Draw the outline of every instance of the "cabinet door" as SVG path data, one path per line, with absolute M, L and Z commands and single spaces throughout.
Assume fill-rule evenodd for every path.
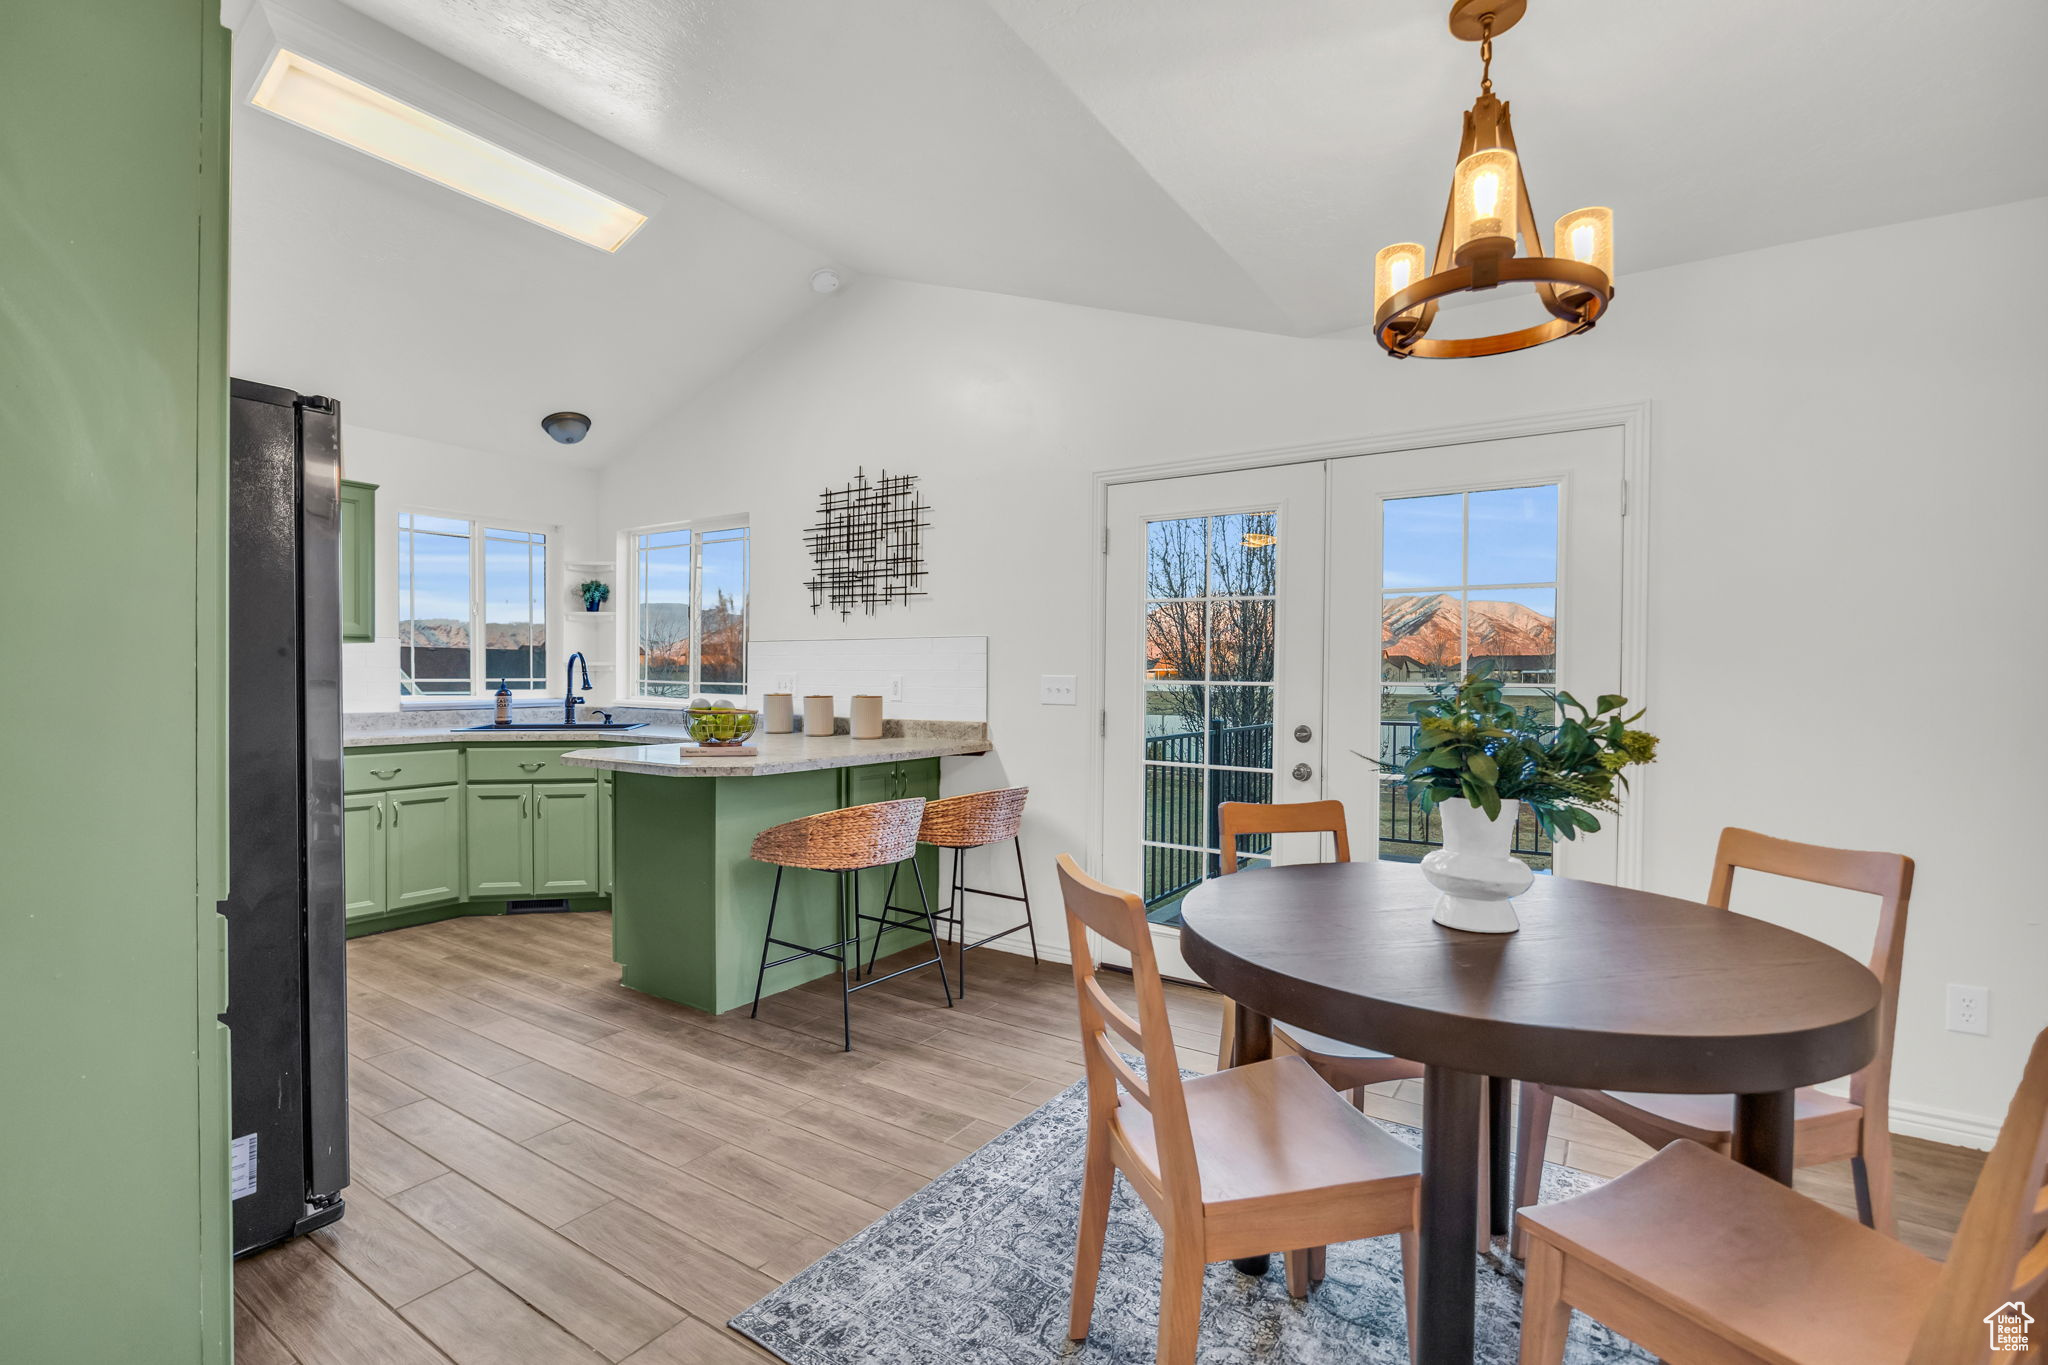
M 600 894 L 599 823 L 599 782 L 581 782 L 538 784 L 534 787 L 533 870 L 534 894 L 542 896 L 579 896 Z
M 375 639 L 375 485 L 345 480 L 340 482 L 340 551 L 341 555 L 340 608 L 343 641 L 366 642 Z
M 530 784 L 470 784 L 466 788 L 464 817 L 465 853 L 464 892 L 470 899 L 499 899 L 532 895 L 534 787 Z
M 461 893 L 461 817 L 458 786 L 451 785 L 391 791 L 385 795 L 389 826 L 386 844 L 388 875 L 387 907 L 393 911 L 457 900 Z
M 352 919 L 384 913 L 387 908 L 386 808 L 384 795 L 379 794 L 346 795 L 344 805 L 343 843 L 346 917 Z

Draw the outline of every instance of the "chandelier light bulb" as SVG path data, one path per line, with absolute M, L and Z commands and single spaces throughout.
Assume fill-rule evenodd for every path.
M 1519 165 L 1515 151 L 1494 146 L 1473 152 L 1459 162 L 1454 179 L 1454 255 L 1463 263 L 1476 256 L 1504 256 L 1513 254 L 1518 227 L 1517 221 Z
M 1611 281 L 1613 277 L 1612 211 L 1604 207 L 1589 207 L 1572 211 L 1557 219 L 1554 233 L 1557 253 L 1567 258 L 1600 269 Z
M 1398 243 L 1384 248 L 1375 256 L 1374 275 L 1374 312 L 1388 299 L 1424 277 L 1424 247 L 1418 243 Z M 1411 317 L 1418 311 L 1411 309 L 1399 316 Z

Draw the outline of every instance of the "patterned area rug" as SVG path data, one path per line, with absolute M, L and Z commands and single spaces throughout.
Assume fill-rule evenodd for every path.
M 733 1320 L 732 1325 L 792 1365 L 1051 1365 L 1108 1365 L 1151 1360 L 1155 1354 L 1161 1254 L 1159 1227 L 1132 1191 L 1118 1179 L 1090 1337 L 1078 1345 L 1065 1338 L 1085 1127 L 1085 1086 L 1079 1082 Z M 1294 1365 L 1406 1365 L 1406 1334 L 1398 1242 L 1389 1236 L 1330 1247 L 1326 1280 L 1304 1304 L 1287 1297 L 1278 1257 L 1266 1277 L 1247 1277 L 1226 1263 L 1211 1266 L 1206 1277 L 1200 1365 L 1282 1362 Z M 1520 1267 L 1510 1259 L 1487 1257 L 1479 1265 L 1477 1362 L 1513 1365 L 1519 1349 Z M 1568 1365 L 1611 1365 L 1655 1359 L 1583 1315 L 1576 1319 L 1566 1357 Z M 1549 1164 L 1543 1181 L 1546 1201 L 1601 1184 L 1597 1178 Z M 1418 1130 L 1383 1122 L 1396 1137 L 1419 1147 Z

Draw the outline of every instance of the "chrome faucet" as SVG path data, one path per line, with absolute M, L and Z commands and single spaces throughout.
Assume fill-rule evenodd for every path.
M 579 668 L 581 669 L 581 691 L 588 692 L 591 687 L 586 662 L 583 653 L 579 651 L 571 655 L 568 661 L 565 682 L 565 725 L 577 725 L 576 707 L 584 704 L 583 699 L 576 694 L 575 684 Z

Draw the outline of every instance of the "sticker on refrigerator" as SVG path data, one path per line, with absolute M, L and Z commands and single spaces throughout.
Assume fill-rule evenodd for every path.
M 258 1186 L 258 1134 L 251 1133 L 234 1139 L 231 1144 L 230 1178 L 231 1182 L 231 1199 L 237 1200 L 255 1192 Z

